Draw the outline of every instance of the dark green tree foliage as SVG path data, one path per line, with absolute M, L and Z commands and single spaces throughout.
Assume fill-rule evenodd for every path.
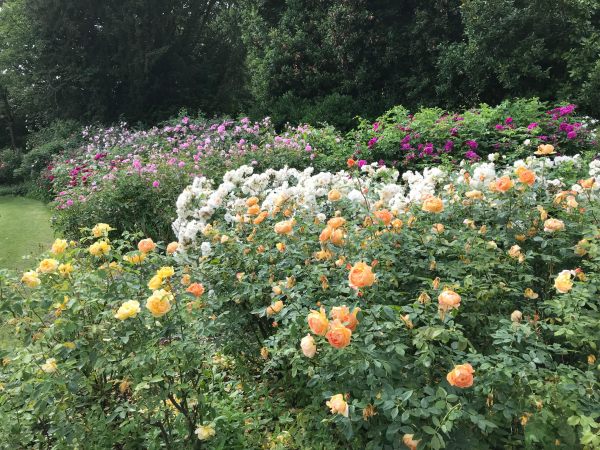
M 536 96 L 546 99 L 565 99 L 581 103 L 598 116 L 600 110 L 588 97 L 592 94 L 590 86 L 597 86 L 597 69 L 600 56 L 598 37 L 600 30 L 600 3 L 596 0 L 558 0 L 549 2 L 545 0 L 464 0 L 461 9 L 464 32 L 463 39 L 447 46 L 438 59 L 438 71 L 440 79 L 437 90 L 446 105 L 455 105 L 458 101 L 468 105 L 483 101 L 497 104 L 505 98 L 517 96 L 526 97 Z
M 292 120 L 325 120 L 344 127 L 350 125 L 355 114 L 373 115 L 397 103 L 413 105 L 435 102 L 435 61 L 446 43 L 461 36 L 461 26 L 457 0 L 438 0 L 423 2 L 415 0 L 385 1 L 348 0 L 344 1 L 289 0 L 274 7 L 274 2 L 257 0 L 246 17 L 245 36 L 252 87 L 259 111 L 272 113 L 277 121 Z
M 11 72 L 12 89 L 8 88 L 22 113 L 42 123 L 58 118 L 75 118 L 85 121 L 113 121 L 123 117 L 131 121 L 154 121 L 175 113 L 183 107 L 221 113 L 239 110 L 237 100 L 243 96 L 239 92 L 243 87 L 243 70 L 230 70 L 243 65 L 243 54 L 233 32 L 237 21 L 232 4 L 209 0 L 110 0 L 101 2 L 85 0 L 75 2 L 64 0 L 12 0 L 1 13 L 2 34 L 7 36 L 0 60 Z M 10 21 L 22 24 L 20 31 L 9 25 Z M 25 88 L 26 94 L 19 94 L 19 88 Z

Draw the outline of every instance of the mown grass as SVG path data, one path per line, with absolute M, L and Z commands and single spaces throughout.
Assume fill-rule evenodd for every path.
M 23 260 L 24 256 L 34 258 L 47 249 L 53 240 L 53 232 L 50 225 L 51 210 L 41 202 L 21 197 L 3 196 L 0 200 L 0 268 L 23 270 L 31 266 L 34 261 Z
M 0 268 L 6 268 L 21 271 L 27 269 L 35 268 L 35 258 L 44 251 L 48 249 L 53 239 L 53 232 L 50 225 L 51 210 L 41 202 L 21 197 L 7 196 L 0 196 Z M 0 350 L 7 349 L 14 345 L 13 330 L 4 324 L 5 317 L 1 317 L 0 322 Z

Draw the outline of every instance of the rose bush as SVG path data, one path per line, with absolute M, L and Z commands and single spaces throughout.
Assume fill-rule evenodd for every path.
M 210 290 L 205 309 L 217 347 L 246 367 L 260 368 L 272 383 L 285 387 L 285 400 L 294 407 L 308 410 L 336 436 L 345 436 L 351 448 L 398 448 L 403 442 L 410 448 L 457 448 L 524 447 L 593 448 L 600 444 L 598 420 L 598 315 L 597 301 L 599 253 L 598 162 L 586 162 L 580 157 L 531 156 L 504 167 L 489 163 L 464 164 L 453 172 L 428 167 L 423 173 L 405 172 L 399 182 L 397 170 L 349 161 L 350 170 L 334 174 L 284 169 L 255 174 L 249 166 L 227 173 L 218 188 L 199 178 L 179 197 L 175 228 L 192 274 Z M 336 230 L 341 232 L 338 240 L 330 239 Z
M 306 420 L 288 410 L 280 399 L 271 397 L 268 382 L 256 381 L 256 372 L 249 372 L 229 356 L 217 351 L 212 336 L 205 334 L 204 304 L 208 294 L 186 266 L 178 264 L 177 252 L 169 254 L 163 245 L 130 233 L 119 239 L 111 238 L 115 233 L 108 224 L 99 224 L 78 242 L 57 239 L 49 255 L 36 268 L 19 276 L 0 270 L 0 308 L 15 336 L 14 349 L 0 349 L 0 440 L 2 447 L 27 448 L 150 448 L 282 448 L 297 427 L 304 427 Z M 106 252 L 89 252 L 100 242 L 108 247 Z M 156 289 L 148 288 L 148 281 L 155 277 L 159 279 Z M 264 406 L 259 410 L 252 406 L 259 402 Z

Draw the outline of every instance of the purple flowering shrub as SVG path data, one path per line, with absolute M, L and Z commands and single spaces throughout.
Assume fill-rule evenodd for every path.
M 54 194 L 55 226 L 68 236 L 77 234 L 80 228 L 99 222 L 107 222 L 122 230 L 140 230 L 149 236 L 164 240 L 172 238 L 170 226 L 175 217 L 175 202 L 179 194 L 198 175 L 217 180 L 227 171 L 244 164 L 252 164 L 260 171 L 267 168 L 288 166 L 302 168 L 312 165 L 327 169 L 331 163 L 332 147 L 338 146 L 342 139 L 336 135 L 333 128 L 316 129 L 308 125 L 287 128 L 278 134 L 267 117 L 258 123 L 247 119 L 212 122 L 181 117 L 172 123 L 147 130 L 133 130 L 123 123 L 106 129 L 87 127 L 82 131 L 83 144 L 79 148 L 64 152 L 54 159 L 48 167 L 47 176 Z
M 570 155 L 598 150 L 594 129 L 596 121 L 576 115 L 576 105 L 567 105 L 550 108 L 545 104 L 536 99 L 524 100 L 506 101 L 495 107 L 485 105 L 460 113 L 450 113 L 437 108 L 424 108 L 413 115 L 403 107 L 395 107 L 373 122 L 364 120 L 354 133 L 354 158 L 372 161 L 381 161 L 405 170 L 424 167 L 441 162 L 457 163 L 464 159 L 475 161 L 495 153 L 506 156 L 509 161 L 530 155 L 540 144 L 553 144 L 559 154 Z

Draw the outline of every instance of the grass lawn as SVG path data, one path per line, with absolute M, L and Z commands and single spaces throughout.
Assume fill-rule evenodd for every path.
M 53 239 L 53 232 L 50 226 L 51 210 L 41 202 L 21 197 L 0 196 L 0 268 L 6 268 L 20 270 L 35 268 L 35 263 L 33 259 L 28 260 L 21 258 L 25 256 L 36 257 L 41 253 L 49 248 Z M 11 335 L 13 330 L 4 326 L 0 317 L 0 350 L 10 348 L 14 342 Z
M 43 251 L 48 249 L 53 240 L 53 232 L 50 225 L 51 210 L 41 202 L 21 197 L 4 196 L 0 198 L 0 249 L 0 268 L 7 268 L 21 270 L 31 268 L 35 262 L 21 259 L 24 256 L 36 257 Z

